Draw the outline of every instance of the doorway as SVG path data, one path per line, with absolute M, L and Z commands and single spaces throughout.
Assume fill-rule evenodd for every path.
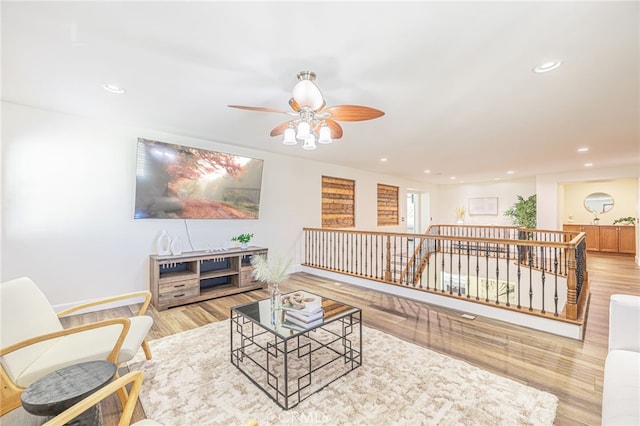
M 430 224 L 430 195 L 428 192 L 420 193 L 409 190 L 407 193 L 407 233 L 425 233 Z

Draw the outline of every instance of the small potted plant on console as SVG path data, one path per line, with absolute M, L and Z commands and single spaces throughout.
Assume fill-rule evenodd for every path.
M 247 246 L 251 239 L 253 238 L 254 234 L 252 233 L 245 233 L 238 235 L 231 238 L 231 241 L 235 241 L 240 243 L 241 245 L 241 249 L 247 249 Z
M 624 225 L 632 225 L 636 223 L 636 218 L 634 217 L 623 217 L 616 219 L 613 223 L 613 225 L 620 223 Z

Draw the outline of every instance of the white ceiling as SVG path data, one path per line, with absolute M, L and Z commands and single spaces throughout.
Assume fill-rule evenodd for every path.
M 2 100 L 52 110 L 343 165 L 433 183 L 474 182 L 524 177 L 553 172 L 583 170 L 585 162 L 593 162 L 593 169 L 640 165 L 640 2 L 620 2 L 86 2 L 2 2 Z M 344 138 L 311 152 L 281 144 L 281 137 L 270 138 L 269 130 L 287 119 L 286 115 L 231 109 L 228 103 L 286 109 L 298 71 L 313 70 L 328 105 L 357 104 L 384 110 L 386 115 L 376 120 L 343 124 Z M 530 70 L 540 62 L 561 59 L 564 65 L 549 74 L 535 74 Z M 128 89 L 125 95 L 113 95 L 100 88 L 103 83 L 115 83 Z M 577 154 L 578 146 L 589 146 L 589 153 Z

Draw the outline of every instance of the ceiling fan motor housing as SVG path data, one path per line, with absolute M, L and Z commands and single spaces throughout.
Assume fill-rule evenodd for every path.
M 316 77 L 316 73 L 309 71 L 302 71 L 297 74 L 298 81 L 292 91 L 294 99 L 300 107 L 308 107 L 312 110 L 318 110 L 323 104 L 323 98 L 320 90 L 313 81 Z

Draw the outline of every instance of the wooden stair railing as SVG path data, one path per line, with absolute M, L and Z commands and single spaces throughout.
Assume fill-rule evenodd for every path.
M 303 265 L 374 280 L 394 285 L 404 286 L 479 303 L 484 303 L 538 315 L 551 316 L 563 320 L 576 321 L 580 319 L 588 292 L 584 234 L 559 231 L 525 230 L 513 227 L 477 227 L 461 225 L 434 225 L 424 234 L 390 233 L 304 228 L 304 244 L 305 248 Z M 469 287 L 464 294 L 444 287 L 442 273 L 465 274 L 469 286 L 483 283 L 486 296 L 482 298 L 471 296 Z M 517 282 L 517 288 L 512 290 L 513 283 L 506 285 L 506 302 L 502 301 L 499 290 L 506 278 L 506 283 Z M 509 291 L 518 296 L 511 306 Z M 491 300 L 488 295 L 490 281 L 494 292 Z M 547 312 L 545 300 L 554 308 Z M 520 282 L 527 284 L 528 288 L 521 288 Z M 532 285 L 535 280 L 540 280 L 539 284 Z M 477 270 L 481 263 L 483 271 Z M 471 267 L 477 268 L 471 273 Z

